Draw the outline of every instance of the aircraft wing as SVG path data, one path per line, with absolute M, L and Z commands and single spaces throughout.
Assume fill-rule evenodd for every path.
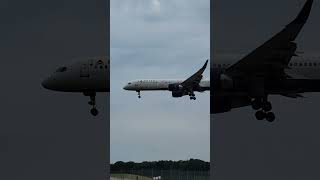
M 294 79 L 309 79 L 309 78 L 303 75 L 298 74 L 293 72 L 287 71 L 285 71 L 285 72 L 287 76 L 287 78 Z
M 297 45 L 294 41 L 303 27 L 307 20 L 309 16 L 312 6 L 313 0 L 307 0 L 304 6 L 296 18 L 290 23 L 281 31 L 274 36 L 259 47 L 233 65 L 226 69 L 226 73 L 232 75 L 260 75 L 266 78 L 272 76 L 276 76 L 280 74 L 284 75 L 284 69 L 288 67 L 288 64 L 292 57 L 295 56 L 295 52 L 297 48 Z
M 284 94 L 280 94 L 283 96 L 290 98 L 303 98 L 305 97 L 301 94 L 297 93 L 288 93 Z
M 187 79 L 180 84 L 184 87 L 188 87 L 192 88 L 194 85 L 198 85 L 200 82 L 203 76 L 202 75 L 207 66 L 208 62 L 208 60 L 206 60 L 206 61 L 202 68 L 197 71 L 197 72 Z

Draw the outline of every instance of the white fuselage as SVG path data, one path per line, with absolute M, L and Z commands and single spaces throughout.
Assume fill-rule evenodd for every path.
M 289 69 L 288 69 L 285 71 L 289 74 L 294 74 L 302 77 L 299 78 L 312 79 L 320 79 L 320 57 L 293 57 L 290 63 L 289 64 Z
M 137 80 L 127 83 L 124 88 L 126 90 L 138 91 L 155 90 L 168 90 L 169 83 L 170 84 L 179 84 L 183 82 L 185 80 L 163 80 L 150 79 L 146 80 Z M 201 80 L 200 84 L 199 82 L 200 87 L 202 87 L 206 89 L 210 89 L 210 80 Z
M 52 74 L 42 82 L 42 86 L 48 89 L 57 91 L 72 92 L 109 92 L 110 90 L 109 80 L 110 74 L 110 63 L 109 58 L 105 57 L 98 57 L 96 58 L 88 58 L 84 60 L 78 61 L 75 63 L 68 66 L 64 66 L 60 67 Z
M 284 70 L 287 74 L 299 79 L 320 79 L 320 57 L 315 56 L 311 56 L 299 57 L 293 56 L 288 66 L 289 67 Z M 234 64 L 227 60 L 223 63 L 217 62 L 219 63 L 213 63 L 213 69 L 225 69 L 231 65 Z

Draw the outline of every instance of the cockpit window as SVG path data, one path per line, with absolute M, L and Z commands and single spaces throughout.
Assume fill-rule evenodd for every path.
M 129 82 L 128 84 L 130 85 L 132 83 Z
M 65 72 L 67 69 L 67 67 L 60 67 L 55 71 L 58 72 Z

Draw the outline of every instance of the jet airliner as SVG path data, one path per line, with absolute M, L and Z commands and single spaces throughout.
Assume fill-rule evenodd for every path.
M 297 43 L 294 42 L 299 33 L 307 21 L 313 4 L 313 0 L 307 0 L 304 6 L 296 18 L 277 34 L 260 46 L 234 64 L 214 64 L 210 73 L 211 85 L 209 80 L 202 80 L 202 74 L 206 68 L 208 60 L 202 68 L 186 80 L 139 80 L 128 83 L 123 89 L 137 91 L 140 99 L 140 91 L 149 90 L 167 90 L 171 91 L 173 97 L 181 97 L 189 94 L 190 99 L 196 100 L 194 92 L 202 92 L 210 89 L 211 114 L 228 112 L 234 108 L 238 108 L 251 105 L 255 112 L 256 119 L 261 120 L 265 119 L 270 122 L 275 121 L 275 114 L 271 112 L 272 108 L 271 102 L 268 101 L 268 96 L 275 94 L 293 98 L 303 97 L 302 93 L 311 92 L 320 92 L 320 78 L 318 68 L 320 68 L 320 63 L 313 59 L 307 59 L 299 57 L 297 51 Z M 78 62 L 69 66 L 63 66 L 59 68 L 48 78 L 42 82 L 43 87 L 56 91 L 73 92 L 80 92 L 90 97 L 89 103 L 92 107 L 91 112 L 94 116 L 98 114 L 95 98 L 97 92 L 110 92 L 109 77 L 109 71 L 110 65 L 109 58 L 91 58 L 84 61 Z
M 98 111 L 96 107 L 96 93 L 101 92 L 110 92 L 109 78 L 110 76 L 110 64 L 109 57 L 97 57 L 93 58 L 89 58 L 79 61 L 67 66 L 62 66 L 56 69 L 57 70 L 42 82 L 42 86 L 47 89 L 56 91 L 82 93 L 86 96 L 90 97 L 88 104 L 92 106 L 90 113 L 95 116 L 98 115 Z
M 137 80 L 129 82 L 124 87 L 125 90 L 136 91 L 138 94 L 138 98 L 141 98 L 140 92 L 142 91 L 167 90 L 172 92 L 172 97 L 181 97 L 186 95 L 190 95 L 189 96 L 191 100 L 196 100 L 196 98 L 194 92 L 203 92 L 209 90 L 210 90 L 210 81 L 208 80 L 202 80 L 203 76 L 204 75 L 202 75 L 206 68 L 208 63 L 208 59 L 201 69 L 200 69 L 194 74 L 192 76 L 185 80 L 158 80 L 154 79 L 144 80 Z
M 220 113 L 224 113 L 230 111 L 234 108 L 238 108 L 251 105 L 256 112 L 255 115 L 256 119 L 261 120 L 265 119 L 270 122 L 275 121 L 275 114 L 271 112 L 272 108 L 271 102 L 268 101 L 268 96 L 275 94 L 281 95 L 293 98 L 303 97 L 302 93 L 309 92 L 320 92 L 320 73 L 319 75 L 320 62 L 313 59 L 299 57 L 297 51 L 297 43 L 294 42 L 299 33 L 307 21 L 312 8 L 313 0 L 307 0 L 302 9 L 294 20 L 278 33 L 270 39 L 247 55 L 233 64 L 223 63 L 214 63 L 211 72 L 212 88 L 210 94 L 211 108 L 211 114 Z

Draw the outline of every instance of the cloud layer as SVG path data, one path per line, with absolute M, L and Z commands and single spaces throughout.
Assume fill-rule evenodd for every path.
M 124 91 L 122 87 L 129 81 L 136 79 L 149 79 L 187 78 L 200 68 L 209 56 L 210 30 L 209 13 L 210 15 L 209 0 L 193 1 L 186 1 L 178 0 L 166 1 L 154 0 L 150 1 L 144 0 L 134 1 L 128 0 L 118 1 L 112 0 L 111 5 L 111 132 L 111 161 L 142 161 L 147 160 L 200 158 L 209 161 L 209 93 L 197 94 L 197 101 L 190 101 L 188 97 L 184 97 L 177 99 L 172 98 L 170 92 L 142 92 L 142 99 L 138 99 L 135 92 Z M 209 68 L 205 73 L 205 77 L 209 78 Z

